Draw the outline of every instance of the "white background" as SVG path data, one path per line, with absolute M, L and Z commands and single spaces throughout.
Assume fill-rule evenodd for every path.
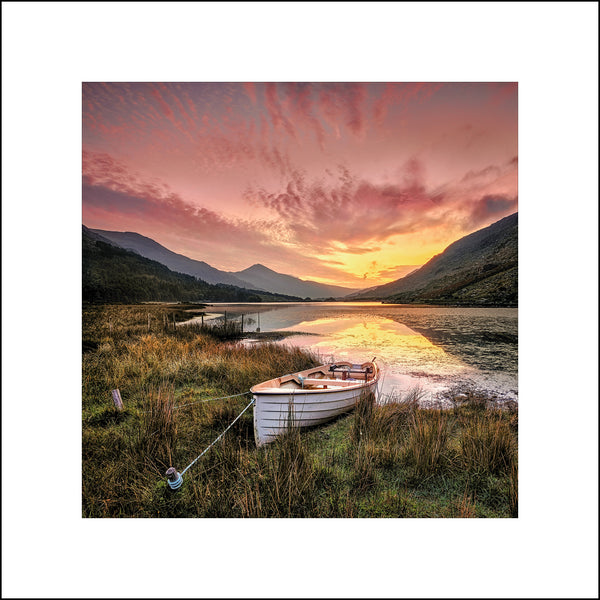
M 3 597 L 593 597 L 597 596 L 598 418 L 597 358 L 598 50 L 598 3 L 7 3 L 2 3 L 3 37 L 2 331 Z M 520 517 L 512 520 L 206 520 L 81 519 L 81 287 L 81 81 L 255 81 L 519 81 L 520 342 Z

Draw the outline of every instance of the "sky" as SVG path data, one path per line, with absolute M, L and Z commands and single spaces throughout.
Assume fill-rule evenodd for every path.
M 518 210 L 518 83 L 87 83 L 82 86 L 83 134 L 83 223 L 90 228 L 141 233 L 176 252 L 226 271 L 240 271 L 258 262 L 276 271 L 306 279 L 362 289 L 395 280 L 428 261 L 454 241 Z

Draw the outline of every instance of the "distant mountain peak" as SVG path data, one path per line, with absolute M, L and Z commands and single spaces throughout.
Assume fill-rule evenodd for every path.
M 247 272 L 253 270 L 255 271 L 260 270 L 267 272 L 276 272 L 271 269 L 260 263 L 256 263 L 254 264 L 243 271 L 241 272 Z
M 259 263 L 257 263 L 242 271 L 231 273 L 235 276 L 251 284 L 257 288 L 270 291 L 277 290 L 277 293 L 299 296 L 303 298 L 317 299 L 324 298 L 340 298 L 358 290 L 349 288 L 316 282 L 302 279 L 292 275 L 280 273 L 269 268 Z

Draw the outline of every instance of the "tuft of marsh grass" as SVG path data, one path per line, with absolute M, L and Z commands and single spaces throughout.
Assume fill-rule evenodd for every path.
M 276 516 L 309 516 L 312 503 L 312 493 L 314 489 L 314 480 L 315 470 L 299 428 L 290 428 L 285 434 L 276 440 L 272 446 L 268 447 L 264 455 L 264 464 L 266 468 L 266 480 L 271 485 L 263 486 L 267 504 Z
M 503 413 L 497 410 L 490 410 L 485 413 L 473 415 L 468 420 L 463 416 L 461 424 L 462 434 L 460 440 L 460 446 L 463 463 L 467 469 L 493 475 L 505 474 L 509 473 L 516 456 L 516 443 L 508 421 Z
M 417 475 L 423 475 L 436 472 L 441 468 L 449 437 L 449 416 L 444 410 L 420 410 L 414 412 L 410 424 L 409 433 L 405 448 L 406 459 L 414 466 Z
M 475 510 L 475 508 L 472 495 L 465 491 L 462 497 L 455 500 L 453 504 L 454 512 L 453 516 L 460 518 L 473 518 L 477 516 Z
M 373 417 L 375 402 L 375 395 L 372 393 L 362 393 L 356 403 L 356 407 L 354 411 L 354 419 L 351 431 L 351 439 L 355 444 L 359 444 L 367 438 L 371 433 L 373 429 Z
M 171 465 L 177 438 L 177 429 L 174 393 L 171 387 L 160 387 L 157 391 L 147 390 L 141 422 L 139 446 L 139 451 L 145 458 L 148 464 L 155 468 L 157 472 L 163 472 Z

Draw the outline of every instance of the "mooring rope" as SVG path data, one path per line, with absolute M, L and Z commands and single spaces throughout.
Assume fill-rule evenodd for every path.
M 180 475 L 183 476 L 188 469 L 192 466 L 218 441 L 222 438 L 225 434 L 246 411 L 254 402 L 254 397 L 251 401 L 232 422 L 203 452 L 199 455 L 182 471 Z
M 250 391 L 246 391 L 241 393 L 233 395 L 206 399 L 202 399 L 191 402 L 185 404 L 175 405 L 171 408 L 174 410 L 196 404 L 201 403 L 205 403 L 214 401 L 221 400 L 229 399 L 246 395 L 250 393 Z M 148 410 L 138 411 L 144 414 L 151 413 L 152 409 Z
M 173 406 L 173 410 L 184 407 L 192 405 L 199 403 L 211 402 L 212 401 L 228 399 L 242 396 L 246 395 L 250 393 L 249 390 L 241 393 L 233 395 L 221 397 L 207 399 L 203 399 L 184 404 Z

